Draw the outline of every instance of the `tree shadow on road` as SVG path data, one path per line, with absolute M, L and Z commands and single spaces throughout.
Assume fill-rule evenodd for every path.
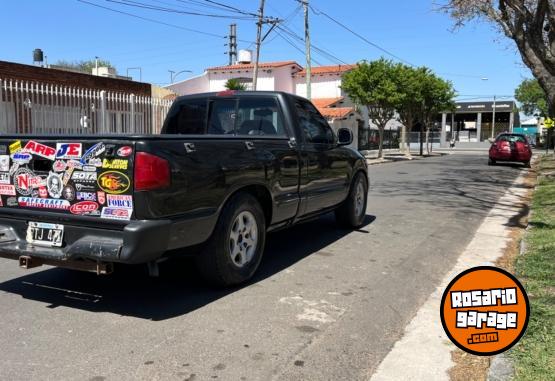
M 511 185 L 516 189 L 531 189 L 528 184 L 513 184 L 518 175 L 524 172 L 521 164 L 505 163 L 495 167 L 481 166 L 471 166 L 465 167 L 464 164 L 454 170 L 450 169 L 439 169 L 439 177 L 434 173 L 429 179 L 425 176 L 415 181 L 405 181 L 402 176 L 406 172 L 398 172 L 396 178 L 387 180 L 380 184 L 374 184 L 370 197 L 389 197 L 393 194 L 397 197 L 405 197 L 411 203 L 423 205 L 428 208 L 447 208 L 455 210 L 457 215 L 461 217 L 466 216 L 483 217 L 488 214 L 494 205 L 502 210 L 507 209 L 514 210 L 515 204 L 525 207 L 526 201 L 524 197 L 516 194 L 516 201 L 510 204 L 500 199 Z M 419 162 L 418 165 L 437 165 L 437 162 Z
M 143 266 L 119 266 L 116 272 L 108 276 L 98 276 L 94 274 L 56 268 L 35 272 L 1 283 L 0 290 L 8 293 L 17 294 L 26 299 L 47 303 L 47 309 L 62 306 L 93 312 L 106 312 L 115 314 L 159 321 L 186 314 L 246 287 L 255 287 L 257 283 L 284 270 L 312 254 L 318 254 L 320 250 L 351 233 L 351 230 L 338 229 L 333 216 L 327 215 L 317 220 L 297 226 L 291 229 L 268 234 L 265 254 L 259 269 L 252 281 L 240 287 L 218 290 L 206 286 L 196 271 L 191 259 L 173 259 L 160 264 L 161 277 L 157 278 L 148 277 Z M 365 227 L 375 220 L 374 216 L 366 215 L 364 227 L 358 230 L 365 233 Z M 16 267 L 15 261 L 9 263 Z

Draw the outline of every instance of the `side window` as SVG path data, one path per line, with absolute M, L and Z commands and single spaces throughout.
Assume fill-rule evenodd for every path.
M 306 101 L 296 100 L 295 103 L 300 126 L 307 143 L 322 144 L 332 144 L 334 141 L 334 135 L 332 130 L 325 119 L 323 118 L 312 104 Z
M 237 134 L 242 135 L 280 135 L 284 137 L 285 133 L 279 107 L 275 98 L 243 97 L 239 101 L 237 116 Z
M 234 99 L 216 99 L 209 102 L 210 106 L 207 133 L 219 135 L 226 134 L 235 134 L 236 108 L 237 101 Z
M 170 134 L 204 134 L 206 127 L 207 103 L 207 99 L 193 99 L 179 104 L 169 112 L 170 113 L 166 119 L 165 131 Z

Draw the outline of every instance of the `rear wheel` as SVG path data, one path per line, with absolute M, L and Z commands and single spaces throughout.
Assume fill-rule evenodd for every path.
M 524 162 L 523 163 L 526 168 L 531 168 L 531 164 L 530 161 L 526 161 Z
M 233 286 L 244 282 L 252 277 L 260 264 L 265 244 L 265 238 L 266 230 L 264 213 L 258 201 L 248 193 L 238 193 L 227 202 L 223 209 L 212 236 L 203 250 L 197 258 L 198 267 L 203 276 L 212 284 L 218 286 Z
M 368 190 L 368 184 L 365 176 L 360 171 L 355 177 L 353 181 L 347 198 L 335 211 L 335 216 L 339 225 L 351 228 L 359 228 L 363 224 L 366 213 Z
M 496 161 L 490 158 L 489 157 L 488 164 L 489 165 L 495 165 L 496 163 Z

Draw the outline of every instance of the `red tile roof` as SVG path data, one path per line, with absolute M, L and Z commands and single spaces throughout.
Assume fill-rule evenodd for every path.
M 343 100 L 345 98 L 341 97 L 338 97 L 334 98 L 323 98 L 311 99 L 311 102 L 318 108 L 324 108 L 329 107 Z
M 327 66 L 311 67 L 311 75 L 328 74 L 342 73 L 354 69 L 357 65 L 355 64 L 351 64 L 347 65 L 337 65 Z M 304 69 L 295 75 L 300 76 L 306 75 L 306 69 Z
M 330 119 L 334 119 L 347 117 L 350 113 L 354 112 L 354 108 L 350 107 L 341 107 L 331 108 L 327 107 L 321 108 L 318 107 L 319 112 L 326 118 Z
M 217 70 L 222 71 L 233 70 L 250 69 L 254 68 L 254 64 L 239 64 L 222 66 L 212 67 L 205 70 L 210 71 L 215 71 Z M 298 67 L 299 69 L 303 68 L 295 61 L 281 61 L 275 62 L 259 63 L 259 68 L 277 68 L 286 66 L 290 65 Z

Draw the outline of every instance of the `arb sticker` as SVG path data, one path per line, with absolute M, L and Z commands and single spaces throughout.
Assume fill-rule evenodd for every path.
M 517 343 L 524 333 L 528 323 L 530 311 L 528 298 L 522 285 L 513 275 L 499 268 L 486 266 L 481 266 L 464 271 L 452 280 L 443 294 L 440 314 L 443 327 L 450 339 L 461 349 L 472 354 L 486 356 L 497 354 L 505 351 Z

